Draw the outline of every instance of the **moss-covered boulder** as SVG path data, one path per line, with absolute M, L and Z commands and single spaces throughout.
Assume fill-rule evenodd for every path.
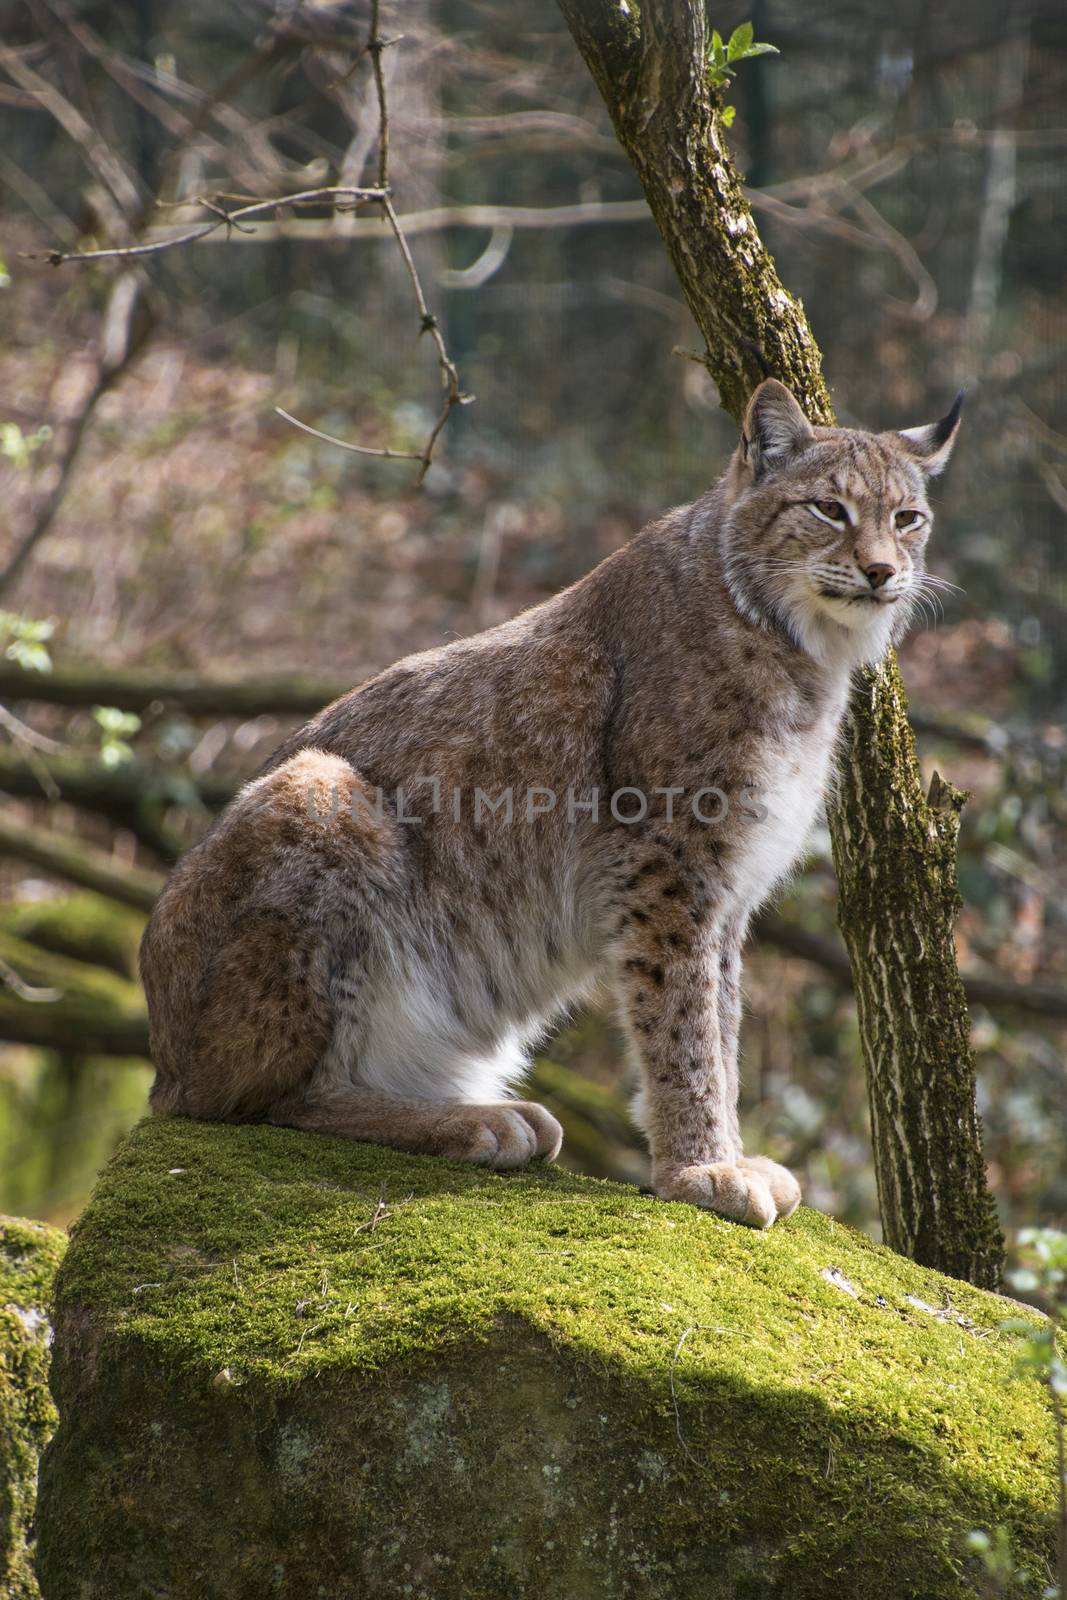
M 968 1530 L 1004 1526 L 1039 1595 L 1051 1550 L 1055 1479 L 1053 1430 L 1041 1388 L 1014 1375 L 1014 1338 L 998 1326 L 1017 1306 L 918 1268 L 810 1211 L 761 1234 L 624 1187 L 547 1170 L 505 1176 L 282 1130 L 204 1126 L 178 1120 L 141 1124 L 112 1161 L 75 1233 L 58 1281 L 53 1385 L 62 1421 L 42 1467 L 39 1560 L 44 1600 L 261 1600 L 265 1597 L 588 1600 L 974 1596 Z
M 33 1570 L 32 1539 L 39 1457 L 56 1424 L 56 1413 L 48 1387 L 50 1325 L 47 1310 L 51 1299 L 53 1279 L 66 1243 L 64 1235 L 40 1223 L 0 1217 L 0 1595 L 5 1600 L 37 1600 L 38 1590 Z

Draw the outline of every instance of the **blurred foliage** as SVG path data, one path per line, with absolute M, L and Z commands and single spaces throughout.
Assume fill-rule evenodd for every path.
M 54 624 L 50 621 L 40 621 L 8 612 L 0 611 L 0 642 L 4 647 L 4 657 L 29 671 L 50 671 L 52 664 L 47 642 L 54 631 Z
M 437 377 L 392 242 L 351 233 L 323 207 L 297 220 L 145 258 L 138 269 L 164 313 L 139 360 L 98 404 L 64 506 L 0 615 L 0 651 L 18 661 L 222 677 L 307 676 L 359 681 L 400 655 L 494 624 L 582 575 L 655 512 L 703 491 L 735 442 L 702 366 L 672 353 L 697 339 L 650 221 L 610 219 L 534 229 L 461 225 L 411 235 L 412 250 L 473 404 L 451 418 L 423 493 L 412 494 L 408 465 L 351 456 L 297 433 L 273 413 L 275 403 L 343 438 L 406 449 L 423 438 L 438 405 Z M 730 84 L 733 142 L 784 281 L 806 301 L 843 421 L 893 428 L 933 420 L 962 382 L 969 390 L 963 437 L 938 498 L 932 567 L 960 587 L 939 623 L 910 640 L 902 661 L 914 702 L 953 732 L 920 736 L 924 764 L 974 791 L 964 817 L 962 966 L 1067 989 L 1065 794 L 1067 419 L 1063 156 L 1067 13 L 1050 2 L 885 9 L 873 0 L 833 0 L 816 15 L 793 0 L 710 8 L 718 37 L 750 55 Z M 293 39 L 294 18 L 348 41 L 366 38 L 367 0 L 309 8 L 162 0 L 31 8 L 0 0 L 2 36 L 90 117 L 143 202 L 213 192 L 265 195 L 374 177 L 377 145 L 366 64 L 342 44 Z M 390 119 L 392 183 L 401 214 L 472 205 L 592 206 L 636 199 L 638 188 L 560 17 L 532 0 L 384 0 Z M 0 301 L 0 477 L 13 504 L 38 482 L 119 270 L 112 264 L 52 268 L 22 253 L 106 243 L 122 235 L 107 184 L 88 153 L 12 79 L 0 101 L 0 176 L 8 284 Z M 0 726 L 0 754 L 31 762 L 52 746 L 125 788 L 110 809 L 21 792 L 11 814 L 81 838 L 122 868 L 156 868 L 207 824 L 197 795 L 247 778 L 288 729 L 280 716 L 188 716 L 161 700 L 142 712 L 15 703 Z M 811 1202 L 870 1229 L 877 1225 L 854 1006 L 835 978 L 763 946 L 747 962 L 743 1100 L 746 1137 L 800 1172 Z M 98 1159 L 144 1105 L 145 1068 L 15 1043 L 0 1048 L 0 1208 L 61 1217 L 77 1209 Z M 991 1174 L 1008 1228 L 1067 1223 L 1067 1101 L 1061 1024 L 980 1010 L 974 1031 Z M 134 1004 L 132 936 L 35 868 L 0 862 L 5 957 L 26 984 L 60 982 L 67 1007 L 103 1006 L 128 1025 Z M 568 1126 L 568 1159 L 584 1170 L 641 1179 L 643 1155 L 626 1117 L 622 1045 L 603 1005 L 547 1043 L 530 1081 Z M 810 870 L 790 888 L 788 913 L 825 936 L 835 927 L 827 842 L 818 838 Z M 750 54 L 754 39 L 772 39 L 782 58 Z M 37 1004 L 0 991 L 0 1010 Z M 92 963 L 117 990 L 95 991 Z

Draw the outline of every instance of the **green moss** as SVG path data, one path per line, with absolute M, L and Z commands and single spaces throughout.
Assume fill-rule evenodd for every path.
M 52 1281 L 66 1243 L 64 1236 L 42 1224 L 0 1217 L 0 1592 L 6 1600 L 37 1600 L 38 1590 L 32 1567 L 32 1526 L 35 1507 L 39 1456 L 55 1426 L 56 1414 L 47 1384 L 49 1326 L 46 1311 L 51 1299 Z
M 1039 1592 L 1052 1542 L 1053 1432 L 1041 1389 L 1013 1376 L 1014 1340 L 998 1329 L 1011 1304 L 920 1268 L 807 1210 L 765 1234 L 624 1187 L 548 1170 L 506 1176 L 283 1130 L 202 1126 L 178 1120 L 142 1123 L 106 1169 L 58 1277 L 55 1391 L 63 1420 L 42 1475 L 42 1559 L 48 1600 L 123 1596 L 368 1595 L 606 1597 L 837 1596 L 866 1588 L 884 1597 L 973 1595 L 964 1542 L 968 1528 L 1006 1524 Z

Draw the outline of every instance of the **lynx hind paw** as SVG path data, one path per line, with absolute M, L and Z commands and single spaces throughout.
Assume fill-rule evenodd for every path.
M 720 1163 L 680 1168 L 657 1186 L 657 1192 L 661 1198 L 686 1202 L 755 1228 L 769 1228 L 777 1218 L 789 1216 L 799 1202 L 800 1191 L 795 1179 L 783 1168 L 765 1158 L 739 1158 L 737 1163 Z
M 514 1101 L 491 1105 L 465 1107 L 449 1115 L 440 1126 L 440 1153 L 449 1157 L 500 1170 L 519 1168 L 534 1160 L 553 1161 L 561 1148 L 563 1131 L 557 1120 L 543 1107 L 534 1103 Z

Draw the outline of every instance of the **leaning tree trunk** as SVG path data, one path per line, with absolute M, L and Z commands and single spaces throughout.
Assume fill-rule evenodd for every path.
M 850 706 L 847 750 L 831 807 L 831 829 L 840 893 L 840 919 L 851 958 L 869 1086 L 880 1209 L 886 1242 L 918 1261 L 989 1288 L 999 1285 L 1004 1249 L 985 1175 L 966 1002 L 956 965 L 952 926 L 958 906 L 955 853 L 961 795 L 946 784 L 925 800 L 896 662 L 892 657 L 858 685 Z M 562 11 L 609 109 L 618 136 L 635 168 L 706 346 L 706 362 L 727 410 L 739 421 L 751 390 L 768 371 L 787 383 L 816 424 L 834 421 L 816 344 L 800 303 L 784 289 L 759 235 L 728 151 L 706 70 L 703 0 L 558 0 Z

